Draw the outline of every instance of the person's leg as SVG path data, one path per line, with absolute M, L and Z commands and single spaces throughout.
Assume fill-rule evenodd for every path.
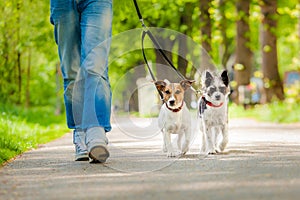
M 64 83 L 64 99 L 66 111 L 67 124 L 70 129 L 74 129 L 73 141 L 75 145 L 75 160 L 88 160 L 87 152 L 87 148 L 85 144 L 85 134 L 80 126 L 81 116 L 78 111 L 74 116 L 74 101 L 80 109 L 81 108 L 80 103 L 80 99 L 73 98 L 76 77 L 79 70 L 80 64 L 80 60 L 81 42 L 79 20 L 79 15 L 76 9 L 76 5 L 74 0 L 51 0 L 50 4 L 51 14 L 50 18 L 51 22 L 54 26 L 54 32 L 55 40 L 58 46 L 58 50 L 60 62 Z
M 82 121 L 82 125 L 86 132 L 86 142 L 90 156 L 93 159 L 100 162 L 105 162 L 105 161 L 109 155 L 107 148 L 106 149 L 107 139 L 105 133 L 111 130 L 110 120 L 111 108 L 111 92 L 108 75 L 108 57 L 110 45 L 112 14 L 112 0 L 81 0 L 79 3 L 79 9 L 81 12 L 81 39 L 82 43 L 81 50 L 81 68 L 84 81 L 84 103 Z

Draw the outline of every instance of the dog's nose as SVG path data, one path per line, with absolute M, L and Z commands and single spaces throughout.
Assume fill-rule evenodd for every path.
M 221 96 L 220 95 L 216 95 L 215 98 L 216 100 L 220 100 Z
M 175 104 L 175 100 L 170 100 L 169 103 L 170 105 L 174 105 Z

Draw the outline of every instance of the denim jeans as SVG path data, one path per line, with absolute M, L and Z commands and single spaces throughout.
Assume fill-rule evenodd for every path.
M 96 127 L 100 126 L 104 128 L 106 132 L 111 130 L 110 120 L 111 110 L 111 90 L 108 75 L 108 57 L 110 46 L 112 19 L 112 0 L 50 0 L 50 9 L 51 11 L 50 20 L 54 27 L 54 32 L 55 40 L 58 46 L 58 51 L 64 83 L 64 100 L 66 109 L 67 123 L 68 127 L 72 129 L 85 130 L 92 127 Z

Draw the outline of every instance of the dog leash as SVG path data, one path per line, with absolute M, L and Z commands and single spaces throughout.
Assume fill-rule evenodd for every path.
M 133 0 L 136 10 L 140 22 L 141 22 L 143 29 L 141 42 L 142 44 L 142 51 L 143 57 L 148 69 L 152 79 L 154 80 L 152 81 L 156 81 L 155 77 L 148 63 L 148 61 L 145 53 L 144 44 L 144 40 L 146 35 L 150 38 L 154 45 L 157 50 L 158 48 L 158 50 L 165 60 L 175 71 L 179 77 L 183 80 L 187 79 L 176 69 L 176 68 L 170 60 L 163 51 L 162 47 L 161 47 L 156 39 L 147 26 L 145 25 L 144 20 L 141 14 L 138 4 L 136 0 Z M 193 90 L 196 94 L 197 95 L 201 92 L 199 91 L 198 91 L 194 88 L 191 85 L 192 92 Z M 161 99 L 163 102 L 163 95 L 161 91 L 157 89 L 159 93 Z

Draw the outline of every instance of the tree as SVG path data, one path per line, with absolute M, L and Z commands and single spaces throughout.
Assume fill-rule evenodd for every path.
M 192 19 L 193 9 L 193 5 L 191 2 L 187 2 L 183 7 L 184 8 L 183 11 L 180 16 L 179 29 L 182 33 L 188 36 L 191 36 L 191 32 L 192 32 L 190 27 L 192 27 Z M 188 62 L 186 56 L 188 52 L 188 48 L 187 39 L 186 37 L 181 37 L 183 38 L 179 38 L 178 43 L 178 49 L 181 53 L 178 54 L 178 70 L 182 75 L 186 77 Z
M 279 75 L 278 69 L 277 46 L 277 38 L 276 33 L 277 21 L 277 17 L 278 17 L 276 12 L 277 8 L 277 2 L 273 0 L 260 0 L 261 11 L 263 16 L 262 25 L 260 32 L 261 43 L 262 63 L 262 70 L 264 78 L 264 82 L 266 97 L 266 102 L 270 102 L 274 96 L 281 100 L 285 99 L 284 98 L 283 85 Z
M 229 27 L 230 20 L 227 16 L 226 18 L 226 12 L 230 9 L 229 5 L 231 3 L 225 0 L 219 0 L 218 7 L 220 14 L 220 18 L 221 18 L 218 26 L 221 32 L 222 37 L 222 41 L 221 52 L 222 52 L 221 59 L 221 63 L 224 69 L 225 68 L 230 57 L 232 52 L 232 48 L 233 38 L 229 37 L 227 32 Z
M 49 21 L 49 2 L 38 1 L 34 0 L 30 1 L 18 0 L 13 1 L 6 1 L 0 4 L 0 16 L 2 20 L 0 22 L 0 93 L 0 101 L 5 102 L 30 105 L 31 103 L 36 104 L 48 104 L 55 99 L 55 82 L 51 80 L 54 76 L 55 66 L 50 63 L 58 60 L 57 52 L 55 42 L 53 36 L 53 28 Z M 34 67 L 30 66 L 34 63 Z
M 206 52 L 210 54 L 212 50 L 211 44 L 212 32 L 211 18 L 210 16 L 209 9 L 211 5 L 211 0 L 201 0 L 199 1 L 200 9 L 200 30 L 202 39 L 201 40 L 202 47 Z
M 236 23 L 237 29 L 236 27 L 237 32 L 236 41 L 236 56 L 234 68 L 234 77 L 238 87 L 241 85 L 248 85 L 250 82 L 252 64 L 252 60 L 253 54 L 251 50 L 249 45 L 250 43 L 250 37 L 249 16 L 249 12 L 250 0 L 237 0 L 236 5 L 237 12 L 238 18 Z
M 244 92 L 240 93 L 240 88 L 242 89 L 250 83 L 251 72 L 252 66 L 252 60 L 253 54 L 250 48 L 250 31 L 249 20 L 250 12 L 249 14 L 250 6 L 250 0 L 237 0 L 236 3 L 237 20 L 236 23 L 236 41 L 235 60 L 233 68 L 234 72 L 234 79 L 236 84 L 234 94 L 233 92 L 232 99 L 237 103 L 246 103 L 244 97 Z

